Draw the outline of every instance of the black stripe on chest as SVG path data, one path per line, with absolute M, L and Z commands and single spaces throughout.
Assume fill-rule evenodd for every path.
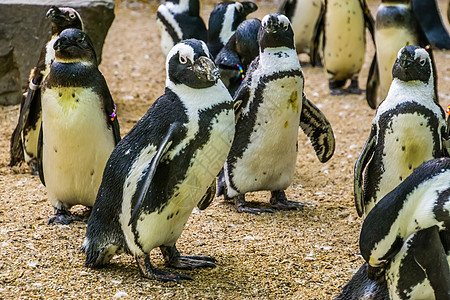
M 283 78 L 298 77 L 303 78 L 302 70 L 293 70 L 287 71 L 277 72 L 267 76 L 263 76 L 259 78 L 259 82 L 255 90 L 253 98 L 250 102 L 249 110 L 248 114 L 241 116 L 236 125 L 236 131 L 231 150 L 227 160 L 229 172 L 233 172 L 234 167 L 238 158 L 242 158 L 245 151 L 250 143 L 250 138 L 255 126 L 260 105 L 265 101 L 270 101 L 264 99 L 263 94 L 269 82 Z M 230 180 L 231 185 L 235 190 L 239 190 L 234 183 L 231 175 Z M 248 77 L 250 83 L 252 78 Z M 263 125 L 262 123 L 257 125 Z
M 60 87 L 70 87 L 93 88 L 94 90 L 98 90 L 95 88 L 101 88 L 97 85 L 104 80 L 103 77 L 98 69 L 94 64 L 90 65 L 86 65 L 81 63 L 63 63 L 55 61 L 51 66 L 51 70 L 49 74 L 46 79 L 45 88 Z
M 183 39 L 183 37 L 179 37 L 175 30 L 171 24 L 165 17 L 164 15 L 159 12 L 157 12 L 157 16 L 164 26 L 165 30 L 170 36 L 174 43 L 175 44 L 179 42 Z

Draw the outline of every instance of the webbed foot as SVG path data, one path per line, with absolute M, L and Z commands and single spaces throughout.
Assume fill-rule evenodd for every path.
M 279 210 L 302 210 L 303 206 L 305 206 L 305 203 L 287 200 L 285 193 L 282 189 L 281 191 L 273 191 L 271 192 L 272 196 L 270 200 L 270 202 L 273 208 Z
M 345 91 L 346 92 L 350 94 L 355 94 L 359 95 L 363 93 L 365 91 L 361 89 L 360 89 L 358 85 L 358 77 L 353 77 L 349 86 Z
M 81 218 L 78 217 L 72 214 L 69 210 L 65 209 L 61 209 L 55 208 L 55 214 L 51 217 L 49 218 L 47 223 L 48 225 L 53 224 L 60 224 L 67 225 L 73 222 L 74 221 L 81 221 Z
M 192 278 L 186 275 L 161 270 L 153 268 L 151 264 L 149 254 L 144 258 L 140 257 L 136 257 L 137 264 L 140 272 L 142 276 L 146 278 L 159 280 L 167 282 L 174 282 L 179 283 L 183 280 L 192 280 Z
M 238 212 L 241 213 L 243 212 L 250 213 L 258 215 L 262 213 L 273 213 L 273 210 L 271 209 L 259 208 L 252 208 L 247 206 L 247 202 L 245 200 L 245 195 L 243 194 L 239 194 L 235 199 L 235 205 Z
M 189 269 L 191 270 L 197 268 L 215 267 L 216 266 L 214 258 L 206 256 L 181 256 L 175 246 L 170 247 L 168 246 L 160 246 L 160 249 L 163 255 L 166 262 L 166 265 L 174 268 L 181 269 Z

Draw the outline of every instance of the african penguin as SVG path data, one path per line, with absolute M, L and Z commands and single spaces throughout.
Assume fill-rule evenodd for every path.
M 208 28 L 208 47 L 213 57 L 216 57 L 217 55 L 227 42 L 236 30 L 239 24 L 243 22 L 246 19 L 247 15 L 257 10 L 258 7 L 253 2 L 249 1 L 240 2 L 232 1 L 228 1 L 226 2 L 222 2 L 217 5 L 210 14 Z
M 432 46 L 441 49 L 450 49 L 450 37 L 448 32 L 442 20 L 438 4 L 436 0 L 412 0 L 412 6 L 414 13 L 417 17 L 426 35 Z
M 366 95 L 367 102 L 371 108 L 375 109 L 379 99 L 383 100 L 387 96 L 392 79 L 392 68 L 394 64 L 399 50 L 403 47 L 409 45 L 416 45 L 427 49 L 431 56 L 433 63 L 433 58 L 431 48 L 429 48 L 429 42 L 418 21 L 418 19 L 413 12 L 411 6 L 411 0 L 383 0 L 379 6 L 377 11 L 375 23 L 375 40 L 376 50 L 372 61 L 367 80 Z M 434 72 L 434 82 L 437 82 L 436 77 L 437 72 Z
M 298 130 L 299 125 L 310 139 L 320 160 L 325 163 L 334 153 L 334 138 L 331 126 L 321 111 L 303 96 L 304 78 L 293 42 L 293 30 L 286 16 L 278 14 L 271 14 L 264 17 L 258 35 L 260 49 L 259 55 L 251 64 L 241 85 L 235 94 L 234 100 L 238 109 L 236 132 L 231 149 L 224 166 L 224 170 L 219 179 L 218 194 L 224 194 L 226 198 L 236 198 L 236 206 L 239 212 L 248 212 L 258 214 L 262 212 L 271 212 L 271 210 L 246 208 L 245 193 L 262 190 L 270 190 L 272 195 L 271 202 L 273 209 L 301 209 L 302 203 L 287 201 L 284 191 L 292 181 L 296 165 Z
M 52 6 L 45 15 L 51 20 L 51 38 L 43 47 L 38 61 L 36 67 L 32 69 L 29 78 L 29 87 L 27 92 L 27 96 L 22 99 L 18 122 L 11 137 L 10 150 L 10 166 L 16 165 L 23 161 L 27 162 L 31 169 L 33 174 L 37 174 L 37 148 L 38 140 L 41 124 L 41 83 L 50 70 L 50 66 L 54 59 L 55 54 L 53 45 L 63 30 L 69 28 L 75 28 L 83 30 L 83 23 L 80 16 L 77 11 L 72 8 L 66 7 L 60 7 Z
M 314 41 L 314 30 L 317 23 L 323 7 L 323 0 L 284 0 L 281 5 L 278 12 L 285 15 L 290 20 L 294 33 L 294 41 L 297 53 L 305 53 L 311 56 L 311 45 Z M 315 59 L 320 62 L 320 56 Z
M 204 42 L 192 38 L 181 42 L 173 47 L 166 59 L 166 68 L 167 72 L 165 93 L 155 101 L 146 114 L 120 142 L 111 155 L 104 172 L 104 176 L 88 224 L 83 249 L 87 256 L 84 264 L 89 267 L 99 267 L 107 264 L 116 252 L 124 250 L 136 257 L 141 274 L 146 277 L 167 281 L 179 281 L 190 277 L 156 269 L 151 265 L 149 255 L 152 249 L 159 247 L 168 265 L 175 268 L 186 269 L 215 266 L 214 259 L 204 256 L 181 256 L 175 245 L 194 207 L 206 208 L 214 196 L 216 177 L 223 165 L 230 149 L 235 129 L 235 117 L 232 98 L 219 78 L 219 73 Z
M 379 200 L 399 184 L 417 167 L 425 161 L 447 155 L 444 145 L 447 130 L 444 110 L 435 102 L 433 71 L 429 54 L 425 49 L 415 46 L 406 46 L 399 50 L 392 72 L 394 78 L 386 98 L 378 107 L 372 125 L 369 137 L 355 165 L 354 174 L 354 192 L 356 208 L 359 216 L 366 215 Z
M 106 162 L 116 143 L 120 140 L 119 127 L 116 115 L 116 109 L 104 78 L 98 69 L 95 51 L 89 38 L 82 30 L 69 28 L 64 30 L 54 44 L 55 59 L 51 65 L 49 73 L 45 78 L 42 87 L 42 123 L 38 146 L 38 160 L 39 174 L 42 182 L 46 187 L 48 198 L 55 209 L 55 215 L 49 219 L 49 223 L 60 223 L 67 224 L 74 219 L 69 210 L 74 205 L 82 204 L 89 207 L 93 206 Z
M 258 35 L 259 28 L 261 27 L 261 20 L 253 18 L 243 21 L 238 27 L 225 46 L 224 46 L 216 57 L 215 62 L 219 69 L 221 79 L 231 94 L 232 97 L 244 79 L 249 65 L 259 54 Z
M 450 295 L 450 199 L 450 157 L 427 161 L 415 169 L 413 173 L 394 189 L 379 201 L 366 217 L 361 230 L 359 242 L 361 254 L 369 265 L 368 275 L 375 279 L 384 273 L 391 297 L 395 299 L 408 299 L 412 298 L 429 299 L 449 299 Z
M 365 0 L 326 0 L 323 12 L 319 18 L 319 24 L 314 34 L 316 42 L 312 43 L 317 47 L 318 43 L 317 40 L 323 33 L 323 65 L 329 76 L 329 87 L 331 95 L 341 95 L 346 93 L 361 94 L 362 92 L 358 86 L 358 76 L 363 64 L 366 50 L 365 30 L 367 26 L 373 37 L 373 27 L 374 21 L 368 8 Z M 311 56 L 315 60 L 317 49 L 313 49 Z M 343 89 L 349 78 L 351 82 L 347 89 Z
M 173 46 L 182 40 L 186 39 L 195 38 L 207 42 L 207 31 L 206 26 L 203 20 L 200 16 L 200 4 L 199 0 L 167 0 L 158 7 L 156 18 L 157 24 L 161 34 L 161 40 L 160 44 L 162 52 L 166 56 Z

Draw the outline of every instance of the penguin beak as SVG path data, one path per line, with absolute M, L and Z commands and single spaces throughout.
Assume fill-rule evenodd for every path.
M 252 2 L 248 1 L 244 1 L 246 2 L 241 2 L 241 3 L 243 6 L 244 10 L 246 14 L 247 15 L 257 10 L 258 8 L 256 4 Z
M 262 25 L 262 26 L 266 32 L 271 33 L 273 33 L 277 32 L 279 26 L 277 17 L 271 16 L 267 19 L 267 22 L 264 22 Z
M 399 63 L 402 68 L 407 68 L 412 64 L 414 63 L 414 59 L 411 57 L 410 57 L 408 53 L 402 53 L 401 57 L 399 59 Z
M 205 80 L 211 82 L 217 82 L 220 76 L 219 74 L 219 70 L 215 64 L 212 60 L 205 56 L 201 56 L 201 57 L 197 59 L 194 63 L 193 68 L 194 74 L 200 79 Z

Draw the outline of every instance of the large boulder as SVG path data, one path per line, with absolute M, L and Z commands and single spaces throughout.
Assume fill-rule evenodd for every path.
M 46 17 L 46 12 L 54 5 L 60 7 L 73 7 L 79 12 L 84 23 L 85 31 L 90 37 L 94 44 L 99 62 L 101 62 L 102 49 L 105 38 L 114 18 L 114 0 L 30 0 L 0 0 L 0 105 L 20 104 L 21 95 L 26 88 L 30 71 L 37 63 L 43 46 L 50 39 L 51 33 L 50 22 Z

